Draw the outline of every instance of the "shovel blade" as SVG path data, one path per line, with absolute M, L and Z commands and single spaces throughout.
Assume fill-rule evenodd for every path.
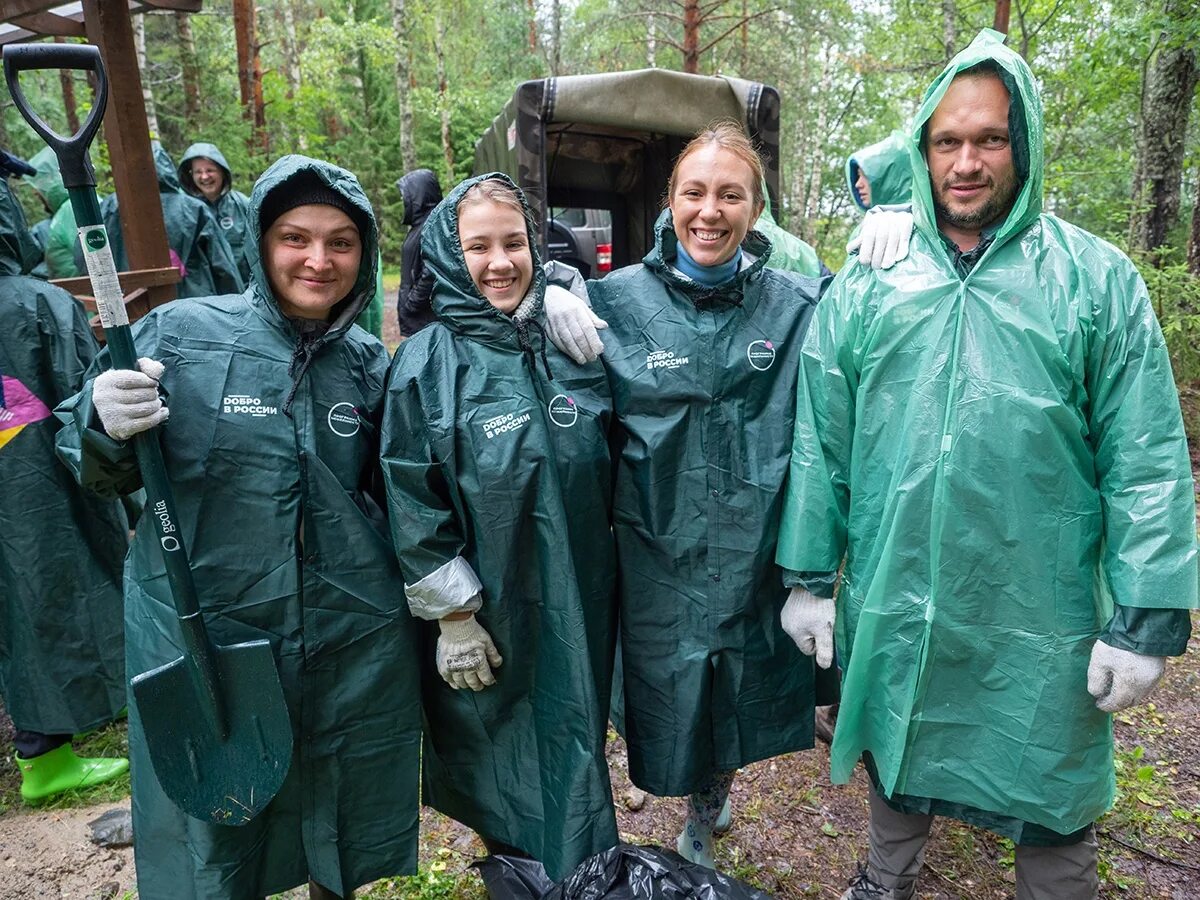
M 293 742 L 292 728 L 270 643 L 262 640 L 215 648 L 220 686 L 226 712 L 227 736 L 223 740 L 213 726 L 205 698 L 196 689 L 183 658 L 135 677 L 132 682 L 135 703 L 156 777 L 167 796 L 187 815 L 209 823 L 237 826 L 250 822 L 271 800 L 282 785 L 290 766 Z

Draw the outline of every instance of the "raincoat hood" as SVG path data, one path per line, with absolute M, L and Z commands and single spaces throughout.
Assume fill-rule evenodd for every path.
M 430 169 L 417 169 L 404 175 L 396 183 L 396 188 L 400 192 L 404 208 L 402 224 L 411 227 L 422 223 L 430 212 L 442 199 L 442 191 L 435 175 Z
M 501 173 L 489 173 L 460 182 L 434 209 L 424 224 L 421 239 L 422 256 L 435 281 L 432 298 L 433 311 L 445 325 L 457 333 L 489 343 L 519 345 L 517 324 L 512 316 L 501 312 L 490 304 L 472 281 L 461 246 L 458 229 L 458 205 L 469 190 L 482 181 L 497 180 L 513 188 L 520 198 L 525 213 L 527 232 L 533 265 L 533 277 L 523 306 L 532 294 L 533 302 L 526 315 L 527 320 L 536 318 L 542 307 L 546 282 L 537 248 L 537 240 L 531 225 L 531 212 L 525 196 L 509 177 Z
M 333 307 L 329 329 L 323 341 L 327 341 L 349 329 L 362 309 L 369 303 L 375 292 L 378 260 L 378 229 L 371 205 L 356 177 L 348 171 L 330 163 L 299 155 L 288 155 L 279 159 L 266 170 L 254 185 L 250 200 L 249 239 L 254 247 L 260 247 L 262 237 L 260 211 L 267 197 L 276 190 L 287 189 L 288 183 L 297 178 L 314 177 L 339 194 L 361 211 L 368 224 L 367 233 L 361 235 L 362 253 L 358 276 L 349 295 Z M 263 301 L 269 316 L 282 325 L 287 319 L 277 305 L 259 253 L 254 253 L 252 265 L 251 290 Z
M 40 260 L 41 253 L 30 233 L 22 210 L 7 181 L 0 178 L 0 275 L 21 275 L 30 273 Z
M 912 202 L 916 226 L 938 247 L 941 243 L 933 204 L 929 169 L 923 153 L 923 134 L 925 127 L 956 76 L 981 64 L 990 64 L 996 68 L 1011 97 L 1009 125 L 1014 164 L 1023 183 L 1008 215 L 996 232 L 990 254 L 1037 220 L 1043 205 L 1043 116 L 1041 99 L 1033 74 L 1024 60 L 1015 52 L 1004 45 L 1004 35 L 991 29 L 983 29 L 970 45 L 954 57 L 926 92 L 909 133 L 908 148 L 913 176 Z
M 160 193 L 183 193 L 183 188 L 177 175 L 175 165 L 169 154 L 158 141 L 153 141 L 152 149 L 159 189 Z
M 771 268 L 797 272 L 810 277 L 821 277 L 822 264 L 814 248 L 779 225 L 773 216 L 769 192 L 764 178 L 762 184 L 764 208 L 753 228 L 771 242 Z
M 655 244 L 643 260 L 644 264 L 667 284 L 679 289 L 697 304 L 714 299 L 741 305 L 745 282 L 758 278 L 766 266 L 772 252 L 772 245 L 768 238 L 756 230 L 749 231 L 741 244 L 742 249 L 756 259 L 749 265 L 741 267 L 731 280 L 714 287 L 699 284 L 677 270 L 672 265 L 677 256 L 678 239 L 674 229 L 672 211 L 668 208 L 663 210 L 655 224 Z
M 229 193 L 232 188 L 232 172 L 224 156 L 215 144 L 204 142 L 197 142 L 188 147 L 176 171 L 179 182 L 183 188 L 188 194 L 203 199 L 203 194 L 194 184 L 191 174 L 191 165 L 194 160 L 200 158 L 205 158 L 210 160 L 220 167 L 224 175 L 224 184 L 221 192 L 222 196 Z
M 45 199 L 52 214 L 68 201 L 69 196 L 62 180 L 56 155 L 51 148 L 45 147 L 30 160 L 30 164 L 37 170 L 37 174 L 29 177 L 28 181 Z
M 883 140 L 859 150 L 848 158 L 846 168 L 848 189 L 856 205 L 864 211 L 868 208 L 855 185 L 861 170 L 865 172 L 870 183 L 871 206 L 907 203 L 911 200 L 912 171 L 907 147 L 908 141 L 904 132 L 896 130 Z

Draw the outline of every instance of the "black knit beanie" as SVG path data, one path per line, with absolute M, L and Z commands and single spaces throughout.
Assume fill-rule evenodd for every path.
M 365 212 L 311 173 L 304 173 L 284 182 L 269 193 L 263 202 L 259 213 L 260 233 L 264 234 L 283 213 L 303 205 L 318 204 L 331 206 L 345 213 L 352 221 L 358 230 L 361 239 L 365 240 L 369 230 L 369 220 Z

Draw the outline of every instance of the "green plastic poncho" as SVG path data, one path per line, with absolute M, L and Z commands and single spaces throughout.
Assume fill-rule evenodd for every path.
M 541 861 L 553 879 L 563 878 L 587 857 L 618 842 L 604 749 L 615 634 L 615 562 L 609 510 L 612 481 L 607 435 L 612 403 L 601 363 L 578 366 L 547 342 L 537 326 L 520 323 L 488 304 L 471 280 L 458 239 L 457 207 L 467 189 L 491 175 L 464 181 L 430 214 L 421 239 L 425 262 L 436 278 L 432 304 L 439 320 L 402 344 L 390 373 L 383 439 L 383 463 L 393 534 L 413 612 L 428 620 L 474 605 L 482 582 L 482 607 L 477 615 L 504 658 L 493 685 L 478 693 L 452 690 L 436 671 L 434 652 L 438 627 L 429 621 L 422 657 L 426 724 L 424 802 L 494 839 L 517 847 Z M 534 317 L 540 308 L 546 278 L 534 258 L 535 278 L 522 311 Z
M 56 156 L 51 148 L 47 147 L 31 158 L 30 163 L 38 172 L 28 180 L 44 199 L 51 212 L 42 248 L 44 256 L 45 275 L 50 278 L 65 278 L 76 277 L 82 273 L 77 265 L 75 251 L 78 241 L 78 232 L 72 206 L 68 201 L 68 194 L 61 177 Z
M 248 196 L 233 189 L 233 174 L 224 156 L 215 144 L 197 141 L 187 148 L 177 169 L 178 180 L 185 193 L 205 203 L 214 214 L 216 221 L 228 243 L 242 280 L 246 285 L 252 280 L 252 264 L 258 251 L 253 242 L 247 240 L 251 230 L 251 215 Z M 191 163 L 198 158 L 208 158 L 223 170 L 225 186 L 215 202 L 210 202 L 194 183 L 191 174 Z
M 864 211 L 870 206 L 897 204 L 906 204 L 911 201 L 913 177 L 909 156 L 907 135 L 897 129 L 883 140 L 859 150 L 848 158 L 846 168 L 848 189 L 856 205 Z M 866 173 L 870 186 L 870 204 L 865 204 L 855 185 L 860 169 Z
M 174 256 L 172 262 L 181 267 L 182 277 L 177 286 L 177 297 L 188 298 L 241 293 L 245 286 L 232 250 L 216 217 L 206 203 L 186 194 L 179 181 L 175 166 L 167 152 L 155 141 L 153 151 L 168 243 Z M 127 270 L 129 265 L 124 246 L 116 194 L 101 203 L 105 225 L 110 235 L 114 257 L 118 270 Z
M 794 571 L 831 572 L 845 559 L 836 637 L 844 669 L 843 702 L 832 749 L 832 778 L 845 783 L 861 754 L 870 752 L 885 797 L 935 799 L 1069 834 L 1093 822 L 1110 806 L 1114 789 L 1111 717 L 1097 709 L 1086 688 L 1090 652 L 1117 603 L 1135 612 L 1197 605 L 1197 564 L 1192 477 L 1168 356 L 1142 280 L 1131 262 L 1111 245 L 1042 211 L 1042 106 L 1029 68 L 987 30 L 953 60 L 927 93 L 909 135 L 916 226 L 910 255 L 890 270 L 846 266 L 821 304 L 806 343 L 779 563 Z M 920 134 L 956 73 L 991 60 L 1016 87 L 1024 113 L 1024 143 L 1013 156 L 1028 159 L 1028 175 L 1012 209 L 975 267 L 961 278 L 937 229 Z
M 139 896 L 145 900 L 199 900 L 270 896 L 312 879 L 340 894 L 379 877 L 412 872 L 416 859 L 420 715 L 416 631 L 404 602 L 402 579 L 391 548 L 378 479 L 378 440 L 388 356 L 381 343 L 350 323 L 373 290 L 377 240 L 373 215 L 356 178 L 340 168 L 300 156 L 285 156 L 268 169 L 253 189 L 251 237 L 258 243 L 258 211 L 270 191 L 291 190 L 295 176 L 316 177 L 364 211 L 370 222 L 355 290 L 332 311 L 330 330 L 308 343 L 276 305 L 260 262 L 245 294 L 165 303 L 133 327 L 137 353 L 165 363 L 162 388 L 172 415 L 161 431 L 162 448 L 206 621 L 213 640 L 221 645 L 266 638 L 272 644 L 294 728 L 294 754 L 285 784 L 264 812 L 244 827 L 211 825 L 188 818 L 170 803 L 153 775 L 136 709 L 131 708 L 129 731 Z M 139 674 L 180 656 L 179 635 L 154 530 L 142 520 L 125 570 L 128 671 Z M 108 439 L 93 414 L 90 384 L 61 408 L 60 454 L 84 484 L 112 493 L 139 486 L 131 446 Z
M 0 696 L 17 729 L 48 734 L 68 734 L 88 730 L 112 720 L 125 702 L 121 584 L 121 566 L 128 541 L 126 519 L 119 503 L 83 492 L 54 456 L 56 424 L 50 409 L 80 389 L 85 372 L 98 350 L 82 306 L 63 290 L 26 275 L 36 258 L 20 208 L 7 183 L 0 179 L 0 480 L 4 498 L 0 511 Z
M 769 195 L 764 181 L 763 187 L 764 205 L 763 211 L 753 227 L 770 241 L 772 247 L 769 264 L 773 268 L 796 272 L 811 278 L 818 278 L 826 274 L 814 248 L 804 241 L 778 225 L 772 213 Z
M 613 521 L 620 564 L 620 602 L 624 721 L 631 778 L 640 788 L 658 795 L 684 795 L 704 787 L 712 774 L 813 745 L 814 665 L 779 627 L 779 615 L 787 594 L 774 561 L 789 456 L 800 346 L 818 294 L 819 282 L 769 268 L 770 243 L 753 231 L 742 246 L 755 259 L 725 285 L 707 289 L 673 270 L 677 242 L 668 210 L 656 223 L 656 243 L 642 265 L 627 267 L 587 285 L 595 312 L 607 321 L 605 363 L 612 387 L 616 422 L 612 439 L 617 466 Z

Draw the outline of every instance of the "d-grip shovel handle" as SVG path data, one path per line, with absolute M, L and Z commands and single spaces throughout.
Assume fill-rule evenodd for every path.
M 98 48 L 88 44 L 18 44 L 4 46 L 3 57 L 7 85 L 16 105 L 24 117 L 57 156 L 64 184 L 67 188 L 95 186 L 95 176 L 88 150 L 101 122 L 107 102 L 108 81 Z M 52 129 L 30 106 L 19 85 L 19 74 L 22 70 L 67 69 L 91 71 L 95 74 L 97 82 L 95 101 L 87 118 L 76 135 L 65 138 Z
M 88 151 L 106 108 L 108 81 L 99 50 L 93 45 L 11 44 L 3 47 L 2 56 L 6 82 L 18 110 L 56 155 L 80 230 L 80 237 L 113 368 L 137 369 L 137 361 L 121 290 L 95 192 L 95 178 Z M 214 730 L 223 739 L 228 735 L 228 722 L 218 678 L 214 650 L 202 618 L 187 553 L 178 528 L 175 504 L 155 429 L 132 438 L 148 501 L 146 512 L 157 530 L 159 543 L 185 646 L 184 658 L 198 695 L 202 696 Z M 18 83 L 21 70 L 78 69 L 94 71 L 98 83 L 92 111 L 78 133 L 66 139 L 56 133 L 30 106 Z

